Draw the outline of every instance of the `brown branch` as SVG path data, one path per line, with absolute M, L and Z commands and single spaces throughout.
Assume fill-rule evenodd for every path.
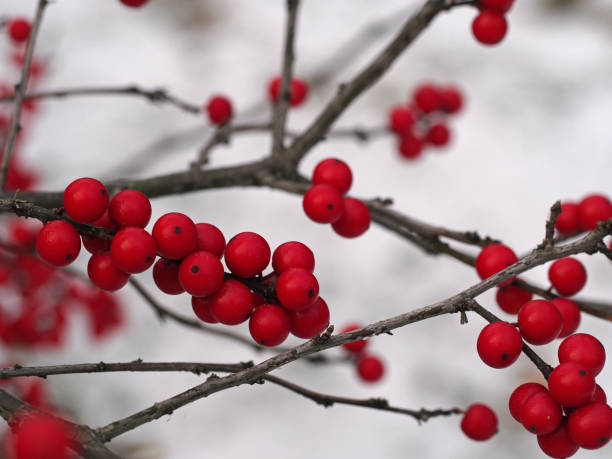
M 187 112 L 198 115 L 202 114 L 202 106 L 190 103 L 170 94 L 164 89 L 159 88 L 147 90 L 135 85 L 111 87 L 79 87 L 41 91 L 25 94 L 23 99 L 35 99 L 56 98 L 60 99 L 78 96 L 111 96 L 130 95 L 139 96 L 153 103 L 167 103 Z M 0 102 L 9 102 L 15 100 L 16 96 L 5 96 L 0 98 Z
M 551 206 L 549 218 L 546 223 L 545 235 L 544 239 L 539 247 L 545 247 L 554 245 L 555 241 L 554 240 L 555 225 L 560 214 L 562 210 L 560 201 L 557 201 Z
M 36 40 L 42 21 L 44 11 L 50 0 L 39 0 L 37 7 L 34 21 L 29 36 L 19 83 L 15 85 L 15 93 L 14 108 L 10 126 L 0 168 L 0 190 L 5 190 L 5 187 L 9 168 L 16 143 L 18 134 L 21 128 L 20 124 L 21 110 L 28 82 L 29 72 L 33 56 Z

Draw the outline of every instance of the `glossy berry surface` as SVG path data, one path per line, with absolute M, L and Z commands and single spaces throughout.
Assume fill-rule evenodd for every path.
M 357 365 L 357 371 L 360 379 L 365 382 L 369 383 L 373 383 L 379 381 L 383 377 L 384 373 L 384 365 L 381 359 L 374 356 L 367 355 L 359 358 Z
M 509 410 L 514 419 L 520 423 L 521 421 L 521 409 L 526 400 L 532 395 L 539 392 L 547 392 L 547 389 L 543 385 L 536 383 L 524 383 L 516 388 L 512 393 L 509 399 Z
M 579 213 L 579 208 L 578 204 L 571 202 L 563 202 L 561 205 L 561 212 L 559 215 L 555 224 L 557 231 L 563 235 L 572 235 L 580 232 L 582 228 L 580 224 Z
M 606 220 L 612 218 L 612 204 L 606 196 L 595 194 L 586 197 L 579 203 L 578 212 L 581 229 L 589 231 L 595 229 L 597 223 L 602 220 Z
M 605 349 L 600 341 L 591 335 L 583 333 L 577 333 L 564 339 L 560 345 L 558 351 L 558 358 L 560 363 L 573 362 L 583 365 L 593 376 L 597 376 L 603 368 L 605 363 L 606 357 Z
M 564 338 L 574 333 L 580 324 L 581 316 L 580 310 L 577 304 L 572 300 L 565 298 L 556 298 L 551 301 L 559 311 L 563 320 L 563 325 L 558 338 Z
M 83 245 L 87 251 L 93 254 L 97 252 L 109 250 L 110 246 L 110 240 L 104 239 L 99 237 L 83 235 L 82 236 Z M 92 222 L 92 225 L 104 228 L 113 231 L 118 230 L 116 226 L 109 217 L 107 212 L 105 212 L 102 217 Z
M 106 211 L 108 207 L 109 201 L 108 193 L 104 185 L 99 181 L 95 179 L 86 177 L 75 180 L 67 186 L 63 194 L 63 203 L 66 213 L 77 222 L 86 223 L 90 223 L 100 218 Z
M 242 232 L 233 237 L 227 244 L 225 252 L 225 260 L 228 267 L 232 273 L 239 277 L 248 278 L 258 275 L 268 266 L 271 256 L 271 251 L 269 246 L 263 237 L 256 233 L 250 232 Z
M 508 29 L 508 25 L 505 16 L 502 14 L 493 10 L 483 10 L 477 15 L 472 24 L 472 31 L 476 39 L 481 43 L 487 45 L 495 45 L 502 41 L 506 34 Z
M 15 18 L 17 19 L 10 20 L 7 25 L 7 28 L 9 36 L 15 43 L 21 43 L 26 42 L 29 38 L 31 31 L 31 25 L 29 21 L 25 19 L 21 18 Z
M 347 193 L 351 186 L 353 178 L 350 167 L 342 160 L 335 158 L 328 158 L 318 163 L 313 172 L 312 181 L 313 185 L 324 184 L 330 185 L 335 188 L 343 195 Z
M 368 340 L 362 340 L 353 341 L 342 345 L 343 349 L 356 354 L 362 352 L 368 344 Z M 353 331 L 358 329 L 363 326 L 359 324 L 349 324 L 341 329 L 339 333 L 345 333 Z
M 399 142 L 398 146 L 398 150 L 400 154 L 403 158 L 412 160 L 417 158 L 421 155 L 423 148 L 423 140 L 410 133 L 409 133 L 402 136 Z
M 461 428 L 465 435 L 473 440 L 480 441 L 488 440 L 496 434 L 498 430 L 498 420 L 494 411 L 486 405 L 482 404 L 472 404 L 464 413 L 461 423 Z
M 592 398 L 595 388 L 595 381 L 594 377 L 583 365 L 573 362 L 566 362 L 559 365 L 553 370 L 548 379 L 548 385 L 551 396 L 560 404 L 569 407 L 578 407 L 590 402 Z
M 196 316 L 201 320 L 207 323 L 213 324 L 219 322 L 212 314 L 210 310 L 210 303 L 208 299 L 204 298 L 196 297 L 192 296 L 191 299 L 192 308 Z
M 531 292 L 525 290 L 515 285 L 510 285 L 498 288 L 496 295 L 496 300 L 501 309 L 507 313 L 512 314 L 517 314 L 523 304 L 531 300 L 533 296 Z
M 119 227 L 126 227 L 133 226 L 142 228 L 146 227 L 150 220 L 152 211 L 150 202 L 146 195 L 139 191 L 135 190 L 123 190 L 115 195 L 110 201 L 108 213 L 111 220 Z
M 578 451 L 579 447 L 570 435 L 566 420 L 564 420 L 560 426 L 554 431 L 546 435 L 539 435 L 537 438 L 538 444 L 541 450 L 550 457 L 560 459 L 569 458 Z
M 121 230 L 114 236 L 111 242 L 110 251 L 113 262 L 117 268 L 127 273 L 134 274 L 146 271 L 154 262 L 156 255 L 156 246 L 153 237 L 143 229 L 135 227 L 129 227 Z
M 289 311 L 289 315 L 291 323 L 290 332 L 295 336 L 300 338 L 309 339 L 323 332 L 329 324 L 330 315 L 328 307 L 325 301 L 319 297 L 314 304 L 305 309 L 296 311 Z
M 597 449 L 602 447 L 607 444 L 612 436 L 612 408 L 606 404 L 600 403 L 591 403 L 583 407 L 579 408 L 570 415 L 568 423 L 569 432 L 573 440 L 581 447 L 587 449 Z
M 152 235 L 155 241 L 159 255 L 165 258 L 177 260 L 183 258 L 188 255 L 196 249 L 197 237 L 197 231 L 194 222 L 187 216 L 181 213 L 173 212 L 161 216 L 155 223 L 152 230 Z
M 540 345 L 548 343 L 558 337 L 563 325 L 563 319 L 558 309 L 551 302 L 544 300 L 531 300 L 523 305 L 519 311 L 518 316 L 518 324 L 521 336 L 530 344 Z
M 426 137 L 428 143 L 436 147 L 441 147 L 445 146 L 449 143 L 451 135 L 449 128 L 444 124 L 433 124 L 428 131 Z
M 153 278 L 156 285 L 162 292 L 172 295 L 177 295 L 184 292 L 184 289 L 180 283 L 178 278 L 179 266 L 178 262 L 163 258 L 159 258 L 153 266 Z
M 310 271 L 299 268 L 292 268 L 282 273 L 278 278 L 276 285 L 276 292 L 278 299 L 283 306 L 289 310 L 301 310 L 313 305 L 318 297 L 319 291 L 319 287 L 317 279 Z
M 517 257 L 513 250 L 502 244 L 490 244 L 483 248 L 477 258 L 475 264 L 478 275 L 481 279 L 485 279 L 495 274 L 518 261 Z M 501 283 L 500 286 L 509 285 L 514 279 Z
M 70 447 L 75 441 L 76 435 L 72 430 L 69 425 L 53 417 L 42 414 L 24 417 L 19 424 L 12 438 L 12 447 L 14 455 L 14 459 L 69 459 L 73 456 Z
M 196 223 L 197 240 L 196 245 L 196 250 L 209 252 L 220 258 L 222 257 L 225 250 L 226 241 L 222 232 L 214 225 L 207 223 Z
M 224 271 L 223 266 L 218 258 L 210 252 L 198 251 L 189 255 L 180 263 L 179 270 L 179 281 L 182 287 L 191 295 L 201 297 L 205 297 L 214 293 L 222 287 L 224 280 Z
M 230 101 L 227 97 L 221 96 L 215 96 L 210 99 L 206 105 L 206 109 L 209 119 L 212 124 L 221 125 L 226 124 L 231 119 L 233 112 L 232 105 Z
M 480 357 L 485 364 L 494 368 L 506 368 L 515 362 L 519 357 L 523 343 L 520 335 L 516 328 L 507 322 L 497 321 L 485 326 L 480 333 L 477 342 L 477 350 Z
M 318 185 L 314 185 L 308 189 L 303 198 L 303 210 L 310 219 L 318 223 L 332 223 L 340 219 L 343 212 L 343 199 L 341 193 L 331 185 L 323 184 Z
M 104 290 L 111 291 L 116 291 L 123 287 L 128 282 L 130 275 L 120 270 L 114 264 L 110 252 L 106 251 L 107 252 L 99 252 L 93 255 L 88 262 L 87 271 L 89 277 L 93 284 Z
M 368 230 L 371 222 L 371 217 L 369 209 L 363 202 L 358 199 L 346 197 L 343 202 L 343 211 L 341 217 L 336 221 L 332 225 L 333 230 L 339 235 L 346 238 L 354 238 L 360 236 Z
M 607 396 L 605 392 L 602 387 L 598 384 L 596 384 L 595 388 L 591 402 L 594 402 L 607 403 Z
M 79 254 L 81 246 L 81 240 L 77 231 L 71 224 L 63 220 L 56 220 L 45 224 L 38 234 L 36 241 L 36 249 L 41 258 L 48 263 L 55 266 L 65 266 L 73 262 Z
M 413 100 L 415 104 L 421 111 L 425 113 L 429 113 L 434 111 L 438 109 L 440 105 L 440 100 L 437 88 L 432 84 L 422 84 L 416 88 L 413 94 Z
M 557 429 L 561 424 L 563 419 L 562 410 L 559 404 L 550 395 L 547 391 L 545 392 L 537 392 L 526 399 L 521 408 L 520 415 L 521 421 L 523 425 L 529 432 L 539 435 L 545 435 L 550 433 Z
M 557 260 L 550 266 L 548 274 L 550 282 L 558 293 L 563 296 L 571 296 L 577 293 L 583 288 L 586 283 L 587 279 L 586 271 L 581 262 L 574 258 L 566 257 Z
M 292 78 L 290 85 L 290 106 L 296 107 L 302 104 L 305 100 L 308 94 L 309 88 L 306 82 L 300 79 Z M 276 77 L 269 83 L 268 90 L 269 97 L 273 102 L 277 102 L 280 93 L 282 81 L 280 77 Z
M 288 335 L 290 330 L 290 319 L 288 314 L 282 307 L 272 304 L 263 304 L 254 310 L 249 321 L 249 330 L 254 340 L 259 344 L 270 347 L 276 346 L 284 342 Z
M 391 108 L 389 115 L 389 129 L 399 135 L 403 135 L 411 133 L 415 120 L 413 112 L 410 108 L 402 105 Z
M 279 274 L 292 268 L 299 268 L 304 269 L 310 272 L 314 272 L 315 261 L 313 252 L 304 244 L 297 241 L 290 241 L 282 244 L 275 249 L 272 256 L 272 265 L 275 272 Z
M 235 280 L 229 279 L 224 281 L 222 287 L 215 293 L 209 297 L 210 313 L 220 322 L 227 325 L 236 325 L 247 320 L 249 317 L 253 308 L 253 298 L 250 290 L 242 283 Z

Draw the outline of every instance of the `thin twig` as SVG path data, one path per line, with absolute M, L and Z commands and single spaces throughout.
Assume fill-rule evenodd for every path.
M 560 201 L 557 201 L 551 206 L 549 218 L 546 223 L 545 232 L 545 236 L 542 242 L 538 247 L 545 247 L 554 245 L 554 238 L 555 226 L 558 218 L 562 210 Z
M 25 93 L 27 88 L 29 73 L 37 37 L 42 21 L 44 11 L 50 0 L 39 0 L 37 7 L 34 21 L 30 33 L 25 55 L 19 83 L 15 85 L 15 96 L 13 113 L 2 160 L 0 172 L 0 189 L 5 191 L 5 187 L 9 168 L 16 143 L 17 136 L 21 128 L 20 121 L 21 111 Z

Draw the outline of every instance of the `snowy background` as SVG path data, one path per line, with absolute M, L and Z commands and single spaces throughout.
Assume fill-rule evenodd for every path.
M 475 9 L 462 7 L 440 16 L 373 89 L 358 99 L 340 119 L 337 126 L 377 126 L 385 122 L 387 108 L 406 99 L 414 86 L 423 80 L 458 84 L 468 97 L 465 111 L 452 122 L 453 146 L 441 152 L 428 152 L 415 164 L 399 160 L 391 137 L 363 144 L 350 141 L 329 141 L 318 145 L 300 167 L 308 176 L 318 160 L 332 155 L 346 159 L 353 169 L 355 196 L 393 196 L 396 209 L 430 222 L 500 238 L 522 254 L 541 241 L 549 206 L 559 198 L 577 200 L 594 190 L 611 195 L 612 147 L 612 3 L 606 0 L 559 2 L 570 6 L 552 8 L 553 2 L 519 0 L 510 15 L 510 33 L 500 47 L 486 48 L 476 43 L 469 28 Z M 464 407 L 479 400 L 494 407 L 500 417 L 500 434 L 483 444 L 468 440 L 459 430 L 459 417 L 433 419 L 420 427 L 410 417 L 352 407 L 324 408 L 273 385 L 239 387 L 201 400 L 116 439 L 110 446 L 130 458 L 309 458 L 313 457 L 388 458 L 479 458 L 542 457 L 534 438 L 510 417 L 505 403 L 516 385 L 541 378 L 524 355 L 510 369 L 494 370 L 479 362 L 474 343 L 484 321 L 475 315 L 462 327 L 456 314 L 415 324 L 371 341 L 371 351 L 384 357 L 388 370 L 384 382 L 370 387 L 359 382 L 350 364 L 329 368 L 296 362 L 275 373 L 313 389 L 353 397 L 385 396 L 395 405 L 415 408 Z M 153 0 L 142 10 L 129 10 L 114 0 L 57 0 L 47 9 L 37 53 L 50 61 L 50 72 L 40 89 L 88 85 L 122 85 L 134 82 L 146 88 L 161 87 L 198 104 L 214 93 L 230 93 L 238 112 L 264 99 L 267 80 L 279 70 L 286 3 L 280 0 Z M 321 294 L 330 305 L 333 324 L 375 321 L 443 299 L 477 282 L 476 272 L 448 257 L 429 257 L 405 241 L 376 226 L 357 240 L 341 240 L 325 225 L 315 225 L 304 216 L 299 197 L 262 189 L 233 189 L 155 199 L 153 220 L 167 211 L 183 211 L 196 220 L 217 224 L 228 237 L 240 231 L 260 231 L 273 247 L 287 240 L 301 240 L 315 251 Z M 117 177 L 116 167 L 135 177 L 183 170 L 207 137 L 204 119 L 167 106 L 156 107 L 136 97 L 86 97 L 46 101 L 23 150 L 24 159 L 43 168 L 45 190 L 59 190 L 78 176 Z M 170 323 L 161 325 L 149 307 L 127 286 L 122 293 L 130 324 L 110 340 L 92 345 L 81 321 L 73 321 L 68 349 L 28 357 L 31 364 L 133 360 L 227 362 L 264 359 L 237 343 L 203 335 Z M 98 427 L 201 383 L 202 377 L 178 374 L 111 374 L 51 377 L 50 384 L 55 400 L 82 423 Z M 333 51 L 369 22 L 396 14 L 400 21 L 423 1 L 389 0 L 307 0 L 300 9 L 297 44 L 296 75 L 312 75 Z M 360 69 L 391 37 L 397 25 L 336 76 L 330 85 L 316 88 L 305 107 L 290 113 L 291 129 L 304 128 L 340 84 Z M 269 135 L 243 136 L 213 153 L 213 166 L 258 158 L 269 151 Z M 602 256 L 583 257 L 590 277 L 582 296 L 604 300 L 612 295 L 610 261 Z M 163 150 L 163 155 L 131 171 L 123 166 L 130 158 L 151 151 L 152 143 L 178 132 L 186 132 L 185 140 Z M 612 350 L 612 327 L 600 320 L 585 316 L 580 330 L 594 334 Z M 0 13 L 32 15 L 35 0 L 2 0 Z M 190 315 L 188 295 L 173 297 L 159 295 L 166 305 Z M 556 343 L 537 349 L 546 360 L 556 364 Z M 539 267 L 524 277 L 546 285 L 546 267 Z M 612 364 L 597 379 L 612 395 Z M 478 299 L 500 316 L 491 291 Z M 599 452 L 579 452 L 576 457 L 610 457 L 610 446 Z M 152 286 L 150 271 L 138 277 Z M 77 265 L 84 267 L 88 258 L 82 253 Z M 248 335 L 246 324 L 235 328 Z

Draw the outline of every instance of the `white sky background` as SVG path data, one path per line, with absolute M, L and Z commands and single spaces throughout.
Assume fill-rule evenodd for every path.
M 300 167 L 308 175 L 318 160 L 331 156 L 343 157 L 353 167 L 355 196 L 393 196 L 396 210 L 454 229 L 474 230 L 503 240 L 522 254 L 541 241 L 549 206 L 558 199 L 576 199 L 596 190 L 611 195 L 612 141 L 609 124 L 612 112 L 612 3 L 594 0 L 564 11 L 545 8 L 545 1 L 518 0 L 510 16 L 510 33 L 501 46 L 489 49 L 477 44 L 470 33 L 473 8 L 460 8 L 439 17 L 374 88 L 357 100 L 338 121 L 337 126 L 377 126 L 386 121 L 387 108 L 406 99 L 415 84 L 426 79 L 461 85 L 468 99 L 465 111 L 451 123 L 455 141 L 443 152 L 428 151 L 418 163 L 400 161 L 391 138 L 368 143 L 330 141 L 318 145 Z M 472 458 L 539 457 L 536 441 L 506 411 L 507 398 L 517 384 L 540 378 L 525 356 L 507 370 L 492 370 L 479 361 L 474 342 L 485 321 L 471 314 L 469 325 L 460 326 L 456 314 L 416 324 L 370 342 L 371 351 L 384 357 L 388 371 L 383 383 L 373 386 L 362 385 L 347 364 L 333 369 L 296 362 L 275 373 L 315 390 L 357 397 L 385 396 L 395 405 L 414 408 L 463 407 L 477 401 L 493 405 L 500 419 L 500 434 L 484 444 L 470 441 L 458 430 L 459 417 L 433 419 L 420 427 L 409 417 L 353 407 L 324 408 L 272 385 L 243 387 L 216 394 L 118 438 L 110 445 L 130 458 L 309 458 L 313 457 L 388 458 Z M 52 69 L 41 88 L 137 83 L 146 88 L 162 86 L 196 104 L 217 92 L 230 94 L 238 112 L 263 98 L 269 76 L 279 73 L 284 17 L 284 1 L 187 1 L 153 0 L 142 10 L 128 10 L 114 0 L 59 0 L 49 5 L 40 36 L 39 54 L 48 57 Z M 405 241 L 375 226 L 358 240 L 341 240 L 326 225 L 316 225 L 303 215 L 300 198 L 277 191 L 233 189 L 155 199 L 154 219 L 170 210 L 219 225 L 228 238 L 239 231 L 259 231 L 273 247 L 287 240 L 301 240 L 315 251 L 321 294 L 331 307 L 332 323 L 340 326 L 350 321 L 372 322 L 443 299 L 477 282 L 476 272 L 449 258 L 427 256 Z M 48 100 L 28 137 L 23 156 L 43 169 L 45 189 L 58 190 L 80 176 L 106 177 L 104 172 L 164 136 L 203 125 L 203 119 L 166 106 L 157 107 L 133 97 Z M 95 345 L 87 339 L 83 320 L 73 321 L 69 349 L 29 357 L 30 364 L 134 360 L 232 362 L 264 358 L 232 342 L 211 338 L 172 324 L 160 325 L 152 312 L 127 286 L 123 294 L 130 325 L 110 340 Z M 162 374 L 53 376 L 49 381 L 56 400 L 82 422 L 99 427 L 202 382 L 202 376 Z M 365 24 L 423 1 L 304 1 L 299 15 L 296 74 L 311 74 L 330 53 Z M 369 47 L 362 58 L 338 75 L 332 84 L 312 94 L 306 106 L 290 114 L 291 128 L 304 128 L 335 90 L 335 85 L 349 79 L 388 40 L 388 36 Z M 220 147 L 213 153 L 213 166 L 257 158 L 269 151 L 269 135 L 236 138 L 230 148 Z M 200 135 L 195 141 L 167 151 L 162 160 L 141 168 L 138 175 L 145 176 L 184 169 L 206 137 Z M 610 261 L 601 255 L 583 258 L 590 276 L 583 297 L 610 298 Z M 580 330 L 594 334 L 612 350 L 612 328 L 602 321 L 585 317 Z M 32 14 L 35 0 L 2 0 L 1 13 Z M 165 304 L 190 315 L 189 296 L 169 297 L 159 293 Z M 609 364 L 597 379 L 612 396 L 612 370 Z M 547 361 L 556 364 L 556 343 L 538 348 Z M 524 277 L 545 284 L 547 269 L 541 266 Z M 609 457 L 610 445 L 601 452 L 579 452 L 576 457 Z M 501 316 L 490 292 L 478 299 Z M 150 271 L 138 277 L 151 284 Z M 78 264 L 84 268 L 88 257 L 82 254 Z M 246 324 L 235 328 L 248 335 Z

